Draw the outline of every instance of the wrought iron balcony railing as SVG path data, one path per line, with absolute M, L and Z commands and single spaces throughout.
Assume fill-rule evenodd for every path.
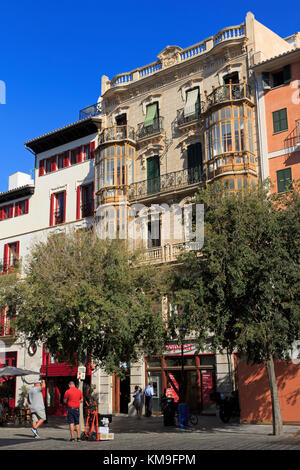
M 248 84 L 244 83 L 238 83 L 236 84 L 229 84 L 223 85 L 213 90 L 214 91 L 207 96 L 207 109 L 216 104 L 228 101 L 240 100 L 246 98 L 251 99 L 250 88 Z
M 101 133 L 99 137 L 99 145 L 107 142 L 114 141 L 120 141 L 128 139 L 135 141 L 136 137 L 135 134 L 135 130 L 133 127 L 126 125 L 123 125 L 119 126 L 114 126 L 104 129 Z
M 166 192 L 175 189 L 187 187 L 191 185 L 205 181 L 205 175 L 203 171 L 200 167 L 195 167 L 193 168 L 180 170 L 175 172 L 171 172 L 156 178 L 150 179 L 135 183 L 131 186 L 131 190 L 130 194 L 129 199 L 136 199 Z
M 140 139 L 159 133 L 163 130 L 163 117 L 159 117 L 159 118 L 153 120 L 152 124 L 148 125 L 145 126 L 144 123 L 142 123 L 138 124 L 137 133 L 137 137 Z
M 86 107 L 79 111 L 79 120 L 85 119 L 89 117 L 96 116 L 102 113 L 102 108 L 101 103 L 97 103 Z
M 295 127 L 284 140 L 284 147 L 286 148 L 295 147 L 299 148 L 300 146 L 300 120 L 296 120 L 295 123 Z
M 205 111 L 205 102 L 201 102 L 195 106 L 195 111 L 193 114 L 185 115 L 184 110 L 184 108 L 177 110 L 177 122 L 178 126 L 180 126 L 199 119 Z

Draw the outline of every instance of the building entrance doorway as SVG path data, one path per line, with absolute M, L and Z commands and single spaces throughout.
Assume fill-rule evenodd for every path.
M 128 414 L 128 405 L 131 400 L 130 391 L 130 369 L 126 369 L 124 372 L 125 375 L 122 379 L 114 374 L 113 379 L 113 413 Z

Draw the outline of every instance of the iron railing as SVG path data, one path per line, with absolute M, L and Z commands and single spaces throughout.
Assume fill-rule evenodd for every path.
M 184 112 L 184 108 L 177 110 L 177 122 L 178 126 L 180 126 L 188 123 L 192 121 L 200 119 L 200 118 L 205 111 L 205 102 L 201 101 L 195 105 L 195 111 L 194 113 L 187 116 L 186 116 Z
M 144 180 L 133 184 L 131 187 L 132 189 L 130 193 L 129 199 L 136 199 L 157 194 L 158 194 L 182 187 L 182 188 L 191 185 L 205 181 L 205 175 L 201 167 L 195 167 L 193 168 L 180 170 L 175 172 L 171 172 L 160 176 L 160 177 Z
M 163 117 L 160 117 L 153 120 L 152 124 L 145 126 L 144 123 L 145 122 L 138 124 L 137 133 L 137 137 L 140 139 L 159 133 L 163 130 Z
M 86 118 L 99 115 L 102 111 L 102 107 L 101 103 L 97 103 L 86 107 L 79 111 L 79 120 L 86 119 Z
M 284 140 L 284 144 L 285 148 L 298 147 L 300 147 L 300 120 L 296 120 L 295 123 L 295 127 Z
M 129 139 L 135 141 L 136 136 L 135 135 L 135 130 L 133 127 L 126 125 L 123 125 L 119 126 L 114 126 L 104 129 L 101 133 L 99 137 L 99 145 L 110 141 L 121 141 L 127 139 Z

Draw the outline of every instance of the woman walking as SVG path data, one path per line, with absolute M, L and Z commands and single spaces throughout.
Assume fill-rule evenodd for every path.
M 141 419 L 142 397 L 141 399 L 142 390 L 139 386 L 135 386 L 135 390 L 133 394 L 134 399 L 133 404 L 137 412 L 137 415 L 138 419 Z

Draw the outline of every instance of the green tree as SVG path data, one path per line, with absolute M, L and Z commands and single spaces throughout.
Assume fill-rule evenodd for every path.
M 205 215 L 204 244 L 200 257 L 198 252 L 189 252 L 182 254 L 181 263 L 172 275 L 171 289 L 174 293 L 174 302 L 183 305 L 185 315 L 175 319 L 173 328 L 182 325 L 189 331 L 194 330 L 198 333 L 198 340 L 202 346 L 206 341 L 216 350 L 238 351 L 246 355 L 248 361 L 261 364 L 266 364 L 272 401 L 273 423 L 273 434 L 282 434 L 282 423 L 274 365 L 274 359 L 288 359 L 293 342 L 299 338 L 300 316 L 299 302 L 300 282 L 299 258 L 300 252 L 300 224 L 299 217 L 300 201 L 299 192 L 293 191 L 283 195 L 271 196 L 267 187 L 253 187 L 238 193 L 231 193 L 218 183 L 199 191 L 195 198 L 195 203 L 204 204 Z

